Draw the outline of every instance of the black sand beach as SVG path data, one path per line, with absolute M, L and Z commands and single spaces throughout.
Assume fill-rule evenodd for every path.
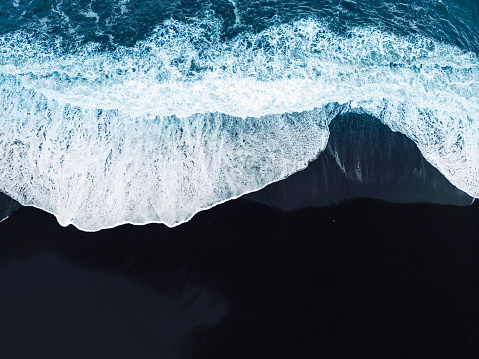
M 288 213 L 249 201 L 240 199 L 198 214 L 192 221 L 171 230 L 164 225 L 124 226 L 95 233 L 81 232 L 72 227 L 61 228 L 52 216 L 33 208 L 21 208 L 0 225 L 0 358 L 217 358 L 338 358 L 342 357 L 387 358 L 470 358 L 479 350 L 479 208 L 477 203 L 465 207 L 425 204 L 391 204 L 375 200 L 355 199 L 324 209 L 304 209 Z
M 415 145 L 403 135 L 391 131 L 371 117 L 353 114 L 336 118 L 332 125 L 328 147 L 307 169 L 261 190 L 197 214 L 191 221 L 174 228 L 156 224 L 141 226 L 126 225 L 90 233 L 59 225 L 53 216 L 32 207 L 21 207 L 0 225 L 0 359 L 21 358 L 219 358 L 472 358 L 479 350 L 479 205 L 452 185 L 424 159 Z M 9 214 L 19 206 L 13 201 L 2 195 L 4 213 Z M 419 203 L 425 201 L 438 202 L 443 204 Z
M 479 1 L 453 0 L 287 0 L 1 0 L 0 5 L 0 359 L 424 359 L 479 359 L 479 30 Z

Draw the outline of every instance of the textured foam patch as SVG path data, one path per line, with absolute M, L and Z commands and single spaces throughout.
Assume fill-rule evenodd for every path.
M 219 114 L 195 115 L 187 118 L 165 117 L 151 119 L 146 117 L 128 118 L 116 111 L 86 110 L 77 107 L 63 106 L 21 86 L 13 77 L 7 76 L 0 81 L 1 97 L 2 139 L 0 143 L 2 190 L 23 204 L 36 206 L 55 214 L 61 225 L 74 224 L 83 230 L 96 230 L 128 222 L 139 224 L 151 222 L 162 222 L 172 226 L 188 220 L 197 211 L 257 189 L 304 168 L 326 146 L 328 135 L 327 123 L 340 111 L 341 106 L 333 105 L 301 114 L 270 115 L 259 118 L 242 119 Z

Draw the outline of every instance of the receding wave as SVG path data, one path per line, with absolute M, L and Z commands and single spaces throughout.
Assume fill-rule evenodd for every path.
M 307 19 L 290 24 L 272 27 L 258 34 L 243 33 L 231 40 L 221 40 L 219 26 L 214 21 L 193 25 L 170 21 L 157 28 L 150 37 L 134 46 L 105 50 L 95 43 L 71 49 L 58 39 L 16 32 L 0 38 L 0 153 L 3 158 L 0 189 L 22 204 L 36 206 L 55 214 L 62 225 L 73 224 L 84 230 L 96 230 L 128 222 L 133 223 L 161 222 L 171 226 L 184 222 L 198 211 L 263 187 L 302 169 L 326 147 L 329 122 L 340 112 L 350 111 L 366 113 L 378 118 L 393 130 L 403 133 L 416 143 L 425 158 L 461 190 L 474 197 L 479 197 L 479 60 L 477 55 L 418 36 L 405 38 L 370 28 L 354 28 L 346 35 L 337 35 L 317 20 Z

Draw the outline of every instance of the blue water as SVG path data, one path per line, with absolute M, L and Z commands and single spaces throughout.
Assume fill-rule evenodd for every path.
M 20 30 L 55 35 L 76 43 L 95 42 L 105 44 L 114 44 L 132 46 L 138 41 L 147 38 L 156 27 L 171 19 L 186 23 L 190 23 L 211 14 L 222 22 L 221 35 L 228 39 L 244 31 L 256 33 L 272 26 L 311 17 L 322 19 L 337 31 L 347 32 L 350 28 L 360 26 L 372 26 L 380 28 L 385 31 L 403 35 L 419 34 L 443 42 L 457 46 L 465 51 L 479 52 L 478 26 L 479 6 L 476 1 L 445 1 L 429 0 L 407 1 L 341 1 L 337 0 L 309 1 L 253 1 L 249 0 L 181 1 L 108 0 L 102 1 L 85 0 L 69 1 L 64 0 L 42 1 L 5 0 L 0 5 L 0 32 L 6 33 Z
M 61 225 L 73 224 L 84 230 L 96 230 L 127 223 L 161 222 L 173 227 L 190 219 L 196 212 L 257 190 L 303 169 L 327 147 L 330 122 L 341 113 L 362 113 L 376 117 L 392 130 L 404 134 L 415 143 L 426 160 L 435 167 L 455 186 L 472 197 L 479 197 L 479 3 L 475 1 L 232 1 L 154 1 L 150 0 L 72 1 L 8 0 L 0 5 L 0 190 L 22 204 L 38 207 L 55 214 Z

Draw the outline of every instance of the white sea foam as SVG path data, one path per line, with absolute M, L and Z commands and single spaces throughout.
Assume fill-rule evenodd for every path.
M 0 80 L 2 131 L 0 143 L 2 190 L 25 205 L 33 205 L 55 214 L 61 225 L 74 224 L 83 230 L 96 230 L 126 222 L 135 223 L 162 222 L 172 226 L 188 220 L 197 211 L 262 187 L 306 167 L 307 163 L 326 147 L 328 136 L 327 124 L 342 107 L 334 105 L 301 114 L 279 115 L 242 119 L 219 114 L 200 114 L 181 119 L 174 117 L 129 117 L 113 110 L 99 111 L 59 104 L 31 90 L 24 89 L 13 76 L 5 76 Z
M 479 197 L 479 59 L 475 55 L 419 37 L 403 38 L 374 29 L 354 29 L 346 36 L 338 36 L 316 20 L 303 20 L 293 24 L 274 27 L 257 34 L 245 34 L 226 42 L 219 40 L 219 24 L 212 22 L 193 26 L 171 21 L 158 28 L 151 37 L 131 48 L 121 47 L 114 51 L 103 51 L 93 44 L 68 52 L 59 41 L 15 33 L 0 39 L 0 117 L 1 189 L 23 204 L 37 206 L 55 214 L 62 225 L 72 223 L 85 230 L 95 230 L 127 222 L 137 223 L 158 222 L 174 225 L 189 219 L 197 211 L 257 189 L 302 169 L 324 149 L 328 134 L 327 125 L 334 115 L 346 107 L 377 116 L 392 129 L 403 133 L 416 142 L 424 156 L 456 186 L 474 197 Z
M 240 25 L 241 23 L 241 19 L 239 11 L 237 6 L 236 1 L 232 0 L 230 0 L 228 1 L 232 4 L 235 17 L 235 25 Z

